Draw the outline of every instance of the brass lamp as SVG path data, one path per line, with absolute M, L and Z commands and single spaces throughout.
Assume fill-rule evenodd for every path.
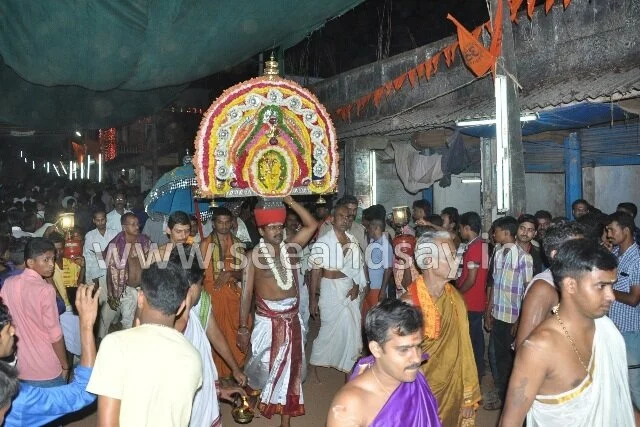
M 397 207 L 392 207 L 392 216 L 394 224 L 397 226 L 403 227 L 409 223 L 410 212 L 410 208 L 407 206 L 401 206 Z
M 58 221 L 60 225 L 60 227 L 63 231 L 65 234 L 69 232 L 74 228 L 75 222 L 74 217 L 74 213 L 64 213 L 59 215 L 59 217 Z

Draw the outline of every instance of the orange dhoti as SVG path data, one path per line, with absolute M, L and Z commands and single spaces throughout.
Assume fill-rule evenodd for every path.
M 378 303 L 381 289 L 370 289 L 369 293 L 368 293 L 363 302 L 362 311 L 362 322 L 364 323 L 368 311 L 372 308 Z
M 237 346 L 237 334 L 239 327 L 241 292 L 240 282 L 232 276 L 218 288 L 214 286 L 216 278 L 225 271 L 234 271 L 234 257 L 231 253 L 231 246 L 239 242 L 234 236 L 229 236 L 225 246 L 227 251 L 222 257 L 220 251 L 221 245 L 214 231 L 212 242 L 214 249 L 212 253 L 212 260 L 206 270 L 202 288 L 211 296 L 212 313 L 225 339 L 238 366 L 243 368 L 246 356 Z M 232 371 L 225 361 L 212 349 L 213 359 L 220 378 L 231 377 Z M 246 326 L 251 328 L 251 318 Z
M 240 368 L 244 366 L 246 354 L 241 351 L 237 345 L 237 333 L 239 326 L 239 318 L 241 294 L 241 288 L 233 281 L 222 286 L 218 289 L 207 290 L 211 296 L 212 312 L 215 319 L 232 352 L 233 356 Z M 224 360 L 213 350 L 213 358 L 220 378 L 231 377 L 231 370 Z M 247 326 L 251 329 L 251 319 Z

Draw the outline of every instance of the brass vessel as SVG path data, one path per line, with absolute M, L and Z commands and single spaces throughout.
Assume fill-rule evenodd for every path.
M 241 396 L 241 403 L 234 402 L 234 408 L 232 411 L 232 416 L 237 423 L 242 424 L 247 424 L 251 422 L 254 417 L 254 413 L 250 406 L 246 396 Z

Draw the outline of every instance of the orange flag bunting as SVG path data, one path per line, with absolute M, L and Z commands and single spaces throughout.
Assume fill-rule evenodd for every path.
M 386 92 L 387 97 L 388 96 L 392 94 L 394 89 L 393 85 L 393 81 L 389 81 L 385 83 L 384 88 Z
M 497 5 L 497 9 L 493 21 L 493 26 L 492 37 L 490 47 L 490 51 L 494 58 L 498 58 L 501 54 L 501 50 L 503 35 L 503 0 L 498 0 Z
M 535 6 L 535 0 L 527 0 L 527 11 L 529 18 L 532 18 Z
M 511 14 L 510 17 L 511 21 L 516 21 L 517 17 L 517 12 L 521 5 L 523 0 L 509 0 L 510 10 Z
M 379 107 L 381 99 L 384 93 L 384 87 L 379 87 L 374 91 L 373 96 L 374 105 L 377 107 Z
M 566 9 L 569 5 L 571 1 L 572 0 L 563 0 L 563 7 Z
M 406 79 L 406 74 L 403 74 L 393 80 L 393 86 L 397 92 L 398 91 L 402 88 L 402 87 Z
M 435 75 L 435 74 L 437 71 L 439 63 L 440 57 L 441 59 L 442 52 L 438 52 L 431 58 L 430 62 L 432 63 L 432 71 L 431 75 Z
M 487 21 L 483 26 L 489 34 L 490 36 L 492 33 L 491 21 Z M 480 29 L 479 33 L 480 32 L 482 28 L 482 25 L 480 28 L 479 26 L 476 30 Z M 475 37 L 475 33 L 473 32 L 472 33 Z
M 413 69 L 412 69 L 407 73 L 410 85 L 413 87 L 415 87 L 416 83 L 417 83 L 418 79 L 417 73 L 415 68 Z
M 428 81 L 431 77 L 433 73 L 433 58 L 431 58 L 424 62 L 425 74 L 425 76 Z
M 416 67 L 416 71 L 418 78 L 425 76 L 425 63 L 421 63 Z
M 445 60 L 447 67 L 450 67 L 454 61 L 455 57 L 455 52 L 458 47 L 459 42 L 455 42 L 450 45 L 444 48 L 443 52 L 445 56 Z
M 548 13 L 551 9 L 553 5 L 554 1 L 555 0 L 545 0 L 545 13 L 548 14 Z
M 466 64 L 477 77 L 483 75 L 491 68 L 495 61 L 495 57 L 476 39 L 473 36 L 465 27 L 449 14 L 448 14 L 446 18 L 450 20 L 457 26 L 458 38 L 459 44 L 462 56 Z
M 368 103 L 372 96 L 372 94 L 367 94 L 359 99 L 356 103 L 356 113 L 359 117 L 361 111 L 366 105 Z

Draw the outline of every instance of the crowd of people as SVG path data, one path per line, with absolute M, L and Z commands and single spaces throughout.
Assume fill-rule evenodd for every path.
M 142 206 L 143 197 L 123 185 L 104 187 L 89 183 L 52 180 L 46 183 L 18 183 L 0 188 L 0 358 L 0 411 L 7 425 L 42 425 L 97 401 L 99 426 L 221 426 L 219 399 L 246 406 L 268 418 L 278 415 L 282 426 L 305 414 L 304 381 L 322 381 L 320 366 L 344 372 L 346 384 L 337 393 L 327 412 L 328 426 L 473 426 L 480 404 L 487 410 L 502 410 L 501 426 L 550 426 L 561 425 L 633 425 L 640 403 L 640 257 L 635 204 L 622 203 L 608 216 L 581 199 L 573 202 L 573 221 L 546 212 L 501 217 L 483 234 L 481 215 L 448 207 L 436 215 L 425 200 L 414 201 L 410 224 L 396 224 L 381 204 L 361 210 L 357 198 L 346 194 L 334 202 L 303 204 L 287 196 L 279 207 L 248 199 L 212 208 L 210 220 L 179 211 L 148 217 Z M 494 386 L 487 390 L 480 387 L 488 361 Z M 320 323 L 317 338 L 307 343 L 311 317 Z M 73 226 L 63 219 L 73 217 Z

